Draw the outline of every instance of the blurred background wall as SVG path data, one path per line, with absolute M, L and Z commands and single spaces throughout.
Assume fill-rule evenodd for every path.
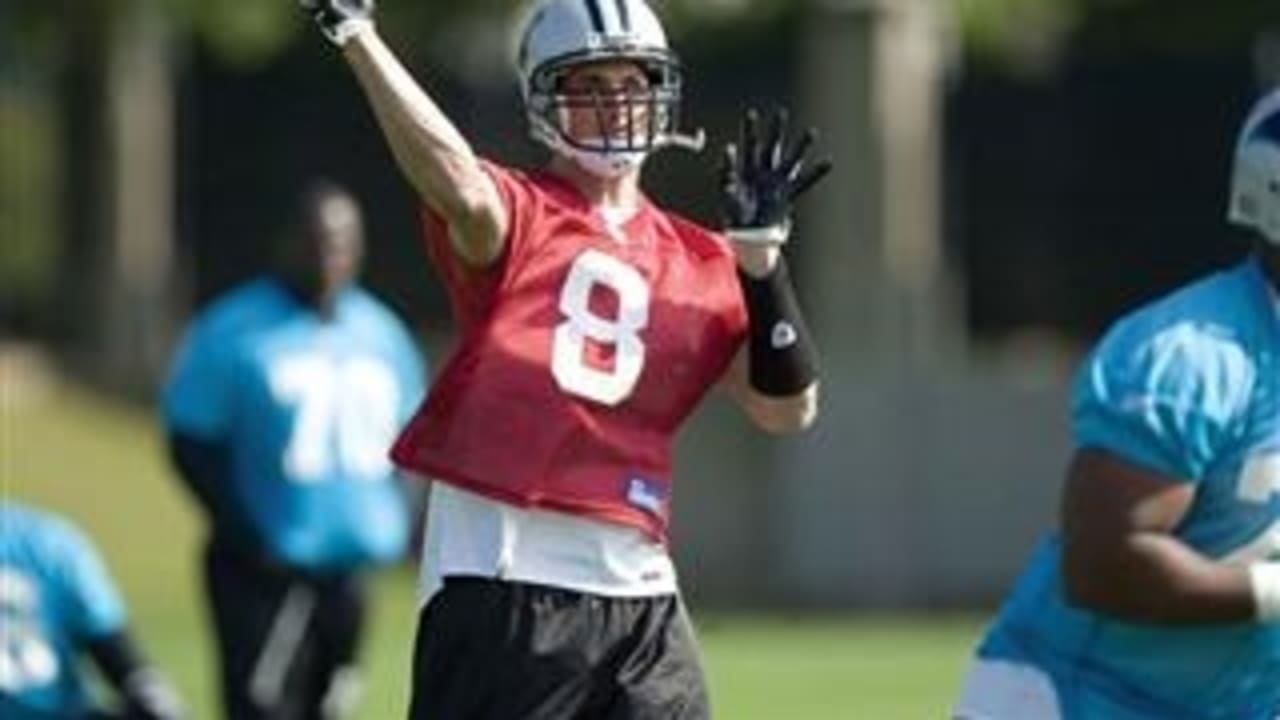
M 706 128 L 715 148 L 732 137 L 742 109 L 782 103 L 820 130 L 837 172 L 804 202 L 790 254 L 824 355 L 824 418 L 800 439 L 763 440 L 722 401 L 708 403 L 681 440 L 675 543 L 688 592 L 706 605 L 800 607 L 961 606 L 989 602 L 1005 588 L 1038 534 L 1050 526 L 1068 440 L 1067 385 L 1082 348 L 1121 312 L 1241 253 L 1222 222 L 1232 133 L 1259 88 L 1278 77 L 1280 6 L 1261 0 L 670 0 L 657 3 L 688 70 L 686 120 Z M 348 71 L 287 0 L 250 3 L 166 0 L 0 0 L 0 314 L 6 346 L 42 347 L 68 374 L 147 403 L 160 380 L 177 332 L 194 307 L 257 270 L 293 192 L 309 176 L 322 173 L 349 185 L 365 203 L 373 241 L 367 279 L 411 321 L 438 363 L 449 345 L 451 320 L 417 237 L 414 204 Z M 381 27 L 401 56 L 483 153 L 512 162 L 534 162 L 508 61 L 507 1 L 383 1 Z M 649 194 L 670 206 L 714 224 L 716 152 L 657 156 L 646 175 Z

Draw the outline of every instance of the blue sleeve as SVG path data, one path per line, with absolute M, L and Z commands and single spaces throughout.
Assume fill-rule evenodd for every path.
M 178 351 L 163 393 L 163 413 L 166 426 L 170 431 L 180 432 L 208 440 L 222 439 L 228 433 L 232 414 L 231 401 L 233 385 L 233 343 L 229 333 L 219 332 L 215 324 L 208 319 L 195 321 L 188 331 Z
M 375 300 L 375 307 L 393 354 L 394 371 L 400 392 L 397 419 L 402 423 L 407 422 L 421 402 L 426 391 L 426 381 L 428 370 L 427 360 L 419 350 L 416 342 L 409 330 L 393 310 Z
M 63 578 L 69 605 L 66 619 L 75 636 L 82 639 L 96 638 L 116 633 L 124 628 L 126 617 L 123 601 L 96 549 L 84 535 L 70 525 L 63 525 L 61 532 Z
M 399 354 L 401 358 L 398 370 L 401 376 L 401 384 L 403 389 L 400 412 L 400 422 L 407 422 L 421 402 L 426 391 L 426 379 L 429 371 L 426 357 L 419 352 L 411 337 L 405 332 L 400 335 L 403 349 Z
M 1203 479 L 1228 438 L 1232 424 L 1247 399 L 1254 369 L 1240 345 L 1210 329 L 1186 322 L 1148 332 L 1138 323 L 1120 325 L 1095 349 L 1077 375 L 1073 389 L 1072 414 L 1074 434 L 1078 445 L 1103 449 L 1175 479 L 1195 483 Z

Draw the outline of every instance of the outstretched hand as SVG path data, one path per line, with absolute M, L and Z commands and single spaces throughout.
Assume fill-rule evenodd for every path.
M 372 24 L 375 4 L 374 0 L 298 0 L 300 7 L 311 16 L 327 38 L 340 48 L 354 35 L 362 29 Z
M 723 218 L 727 234 L 738 242 L 780 245 L 787 240 L 794 201 L 829 173 L 833 164 L 825 158 L 807 166 L 806 156 L 818 134 L 813 128 L 806 129 L 794 143 L 788 141 L 788 112 L 779 107 L 774 113 L 767 135 L 761 131 L 759 113 L 753 109 L 747 112 L 742 122 L 739 142 L 726 145 L 721 170 L 721 197 Z

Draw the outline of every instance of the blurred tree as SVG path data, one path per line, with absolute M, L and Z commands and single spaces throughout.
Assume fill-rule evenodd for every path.
M 49 76 L 45 65 L 29 51 L 43 44 L 37 40 L 46 31 L 24 13 L 20 24 L 19 5 L 0 0 L 0 159 L 0 250 L 0 332 L 18 334 L 28 331 L 37 320 L 28 309 L 38 307 L 48 299 L 54 263 L 52 239 L 55 235 L 52 189 L 54 113 L 46 93 L 39 92 Z
M 66 57 L 87 32 L 107 37 L 120 19 L 137 18 L 139 14 L 160 16 L 171 29 L 173 38 L 203 41 L 227 62 L 251 65 L 267 62 L 303 32 L 311 30 L 300 20 L 296 0 L 245 2 L 241 0 L 46 0 L 42 2 L 0 0 L 0 45 L 46 61 Z M 505 23 L 528 0 L 434 0 L 427 2 L 408 0 L 383 0 L 379 6 L 380 30 L 392 37 L 442 36 L 461 18 L 486 18 Z M 789 0 L 652 0 L 673 33 L 697 24 L 750 21 L 766 22 L 799 7 Z M 979 3 L 1003 0 L 966 0 Z
M 953 7 L 968 49 L 980 59 L 991 60 L 1013 72 L 1037 72 L 1051 69 L 1072 41 L 1085 34 L 1084 42 L 1095 48 L 1122 48 L 1129 51 L 1144 47 L 1154 51 L 1201 52 L 1217 48 L 1247 46 L 1256 40 L 1257 31 L 1280 22 L 1280 5 L 1270 0 L 1236 0 L 1232 2 L 1205 3 L 1200 0 L 954 0 Z
M 0 268 L 0 328 L 18 335 L 28 331 L 37 321 L 33 314 L 21 310 L 38 307 L 48 300 L 55 258 L 52 252 L 56 247 L 51 241 L 56 231 L 53 225 L 52 198 L 47 191 L 52 186 L 53 144 L 50 139 L 53 129 L 51 109 L 43 98 L 26 90 L 23 78 L 10 76 L 0 83 L 0 156 L 6 160 L 0 163 Z

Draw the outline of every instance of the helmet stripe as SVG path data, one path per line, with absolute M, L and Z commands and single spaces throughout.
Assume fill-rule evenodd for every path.
M 601 10 L 598 4 L 598 0 L 584 0 L 587 9 L 590 17 L 593 28 L 597 34 L 605 34 L 605 26 Z
M 1250 134 L 1250 140 L 1260 138 L 1275 144 L 1280 145 L 1280 112 L 1274 112 L 1267 117 L 1254 128 Z
M 630 31 L 631 27 L 629 13 L 628 0 L 615 0 L 615 5 L 617 12 L 617 16 L 619 19 L 624 33 Z
M 1253 140 L 1260 130 L 1262 125 L 1269 119 L 1280 113 L 1280 88 L 1270 92 L 1255 103 L 1237 139 L 1237 150 Z

